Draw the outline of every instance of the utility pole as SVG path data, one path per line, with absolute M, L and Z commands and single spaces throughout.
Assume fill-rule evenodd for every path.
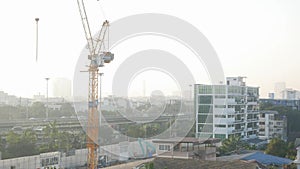
M 102 75 L 103 77 L 104 73 L 99 73 L 100 78 L 99 85 L 99 90 L 100 88 L 99 93 L 99 109 L 98 107 L 99 111 L 100 114 L 99 115 L 99 130 L 101 127 L 101 119 L 102 121 L 101 114 L 101 110 L 102 96 Z
M 38 59 L 38 24 L 39 18 L 35 18 L 36 24 L 36 63 Z
M 49 113 L 48 110 L 48 82 L 50 78 L 45 78 L 47 87 L 46 90 L 46 119 L 47 121 L 49 116 L 48 113 Z

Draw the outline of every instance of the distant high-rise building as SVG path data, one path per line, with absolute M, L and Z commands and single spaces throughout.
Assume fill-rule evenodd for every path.
M 286 86 L 285 82 L 277 82 L 276 84 L 275 82 L 274 90 L 275 98 L 278 99 L 282 99 L 283 97 L 282 90 L 283 92 L 286 88 Z
M 282 97 L 281 99 L 291 100 L 295 100 L 300 99 L 300 91 L 292 89 L 293 88 L 288 88 L 284 90 L 280 93 L 282 93 Z
M 53 93 L 53 97 L 62 97 L 66 99 L 70 99 L 71 97 L 71 80 L 64 78 L 54 78 L 53 80 L 52 78 Z
M 227 138 L 231 136 L 239 136 L 243 139 L 253 138 L 257 138 L 258 128 L 258 117 L 259 113 L 258 109 L 259 89 L 258 87 L 247 87 L 243 77 L 231 77 L 227 78 L 226 85 L 222 84 L 218 85 L 214 85 L 196 84 L 194 90 L 195 97 L 196 129 L 196 137 L 210 137 L 223 139 Z

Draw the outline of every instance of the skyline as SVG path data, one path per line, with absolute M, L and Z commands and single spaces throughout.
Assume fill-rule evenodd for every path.
M 269 92 L 274 91 L 274 83 L 285 81 L 287 87 L 300 90 L 300 81 L 296 78 L 299 71 L 300 55 L 299 13 L 300 2 L 290 0 L 285 2 L 275 1 L 253 1 L 249 2 L 231 1 L 190 2 L 174 1 L 167 0 L 162 2 L 156 0 L 149 2 L 140 2 L 136 0 L 131 0 L 126 2 L 108 1 L 102 1 L 105 17 L 101 13 L 98 1 L 87 3 L 87 11 L 93 34 L 99 29 L 102 20 L 108 19 L 112 22 L 126 16 L 142 13 L 159 13 L 172 15 L 187 21 L 199 29 L 208 39 L 216 51 L 223 67 L 225 76 L 247 76 L 247 85 L 260 87 L 260 93 L 262 98 L 267 96 Z M 25 97 L 31 97 L 39 93 L 45 93 L 46 85 L 45 77 L 64 77 L 72 80 L 76 63 L 81 51 L 86 43 L 76 3 L 72 1 L 62 1 L 41 2 L 34 0 L 25 1 L 18 1 L 18 6 L 13 2 L 6 2 L 1 8 L 1 20 L 5 23 L 1 29 L 1 43 L 3 48 L 0 52 L 0 74 L 1 80 L 0 89 L 10 94 Z M 130 40 L 114 50 L 115 59 L 112 64 L 105 67 L 103 80 L 108 82 L 112 71 L 110 67 L 116 67 L 116 63 L 120 62 L 120 55 L 128 55 L 150 46 L 154 48 L 163 44 L 165 49 L 182 57 L 189 55 L 184 53 L 185 49 L 178 50 L 179 45 L 165 40 L 158 41 L 157 37 L 143 37 Z M 35 63 L 35 24 L 34 18 L 40 17 L 39 26 L 39 60 Z M 200 72 L 196 83 L 209 84 L 206 74 L 201 72 L 205 69 L 197 67 L 192 69 Z M 109 91 L 109 84 L 103 86 L 103 90 Z M 146 40 L 149 42 L 140 44 Z

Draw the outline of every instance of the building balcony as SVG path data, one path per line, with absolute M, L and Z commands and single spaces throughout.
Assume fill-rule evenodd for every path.
M 258 122 L 260 121 L 256 118 L 254 119 L 247 119 L 247 122 Z
M 250 114 L 259 114 L 260 112 L 256 110 L 247 110 L 247 113 Z
M 222 133 L 223 134 L 228 133 L 229 134 L 233 132 L 234 129 L 235 131 L 235 128 L 233 127 L 227 128 L 223 128 L 215 127 L 214 129 L 214 133 L 215 133 L 219 134 L 217 133 L 221 134 Z
M 250 101 L 246 103 L 248 104 L 246 105 L 257 105 L 259 103 L 256 101 Z
M 234 114 L 235 111 L 234 108 L 214 108 L 214 113 L 217 114 Z
M 244 128 L 242 128 L 238 129 L 232 130 L 232 133 L 235 133 L 244 131 Z
M 236 99 L 227 99 L 227 103 L 230 105 L 236 105 L 238 103 L 234 100 Z
M 214 118 L 213 121 L 215 124 L 230 124 L 235 122 L 235 119 L 233 118 Z
M 214 104 L 217 105 L 225 105 L 227 103 L 226 99 L 214 99 Z

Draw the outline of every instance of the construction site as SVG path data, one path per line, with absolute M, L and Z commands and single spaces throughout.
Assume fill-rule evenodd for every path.
M 194 1 L 186 2 L 170 0 L 161 1 L 157 0 L 148 1 L 130 0 L 126 1 L 110 0 L 79 0 L 59 1 L 18 0 L 6 1 L 0 7 L 0 18 L 2 22 L 0 34 L 1 47 L 0 54 L 0 169 L 155 169 L 234 168 L 252 169 L 285 168 L 300 169 L 300 84 L 295 73 L 300 71 L 299 29 L 300 1 L 244 1 L 234 0 Z

